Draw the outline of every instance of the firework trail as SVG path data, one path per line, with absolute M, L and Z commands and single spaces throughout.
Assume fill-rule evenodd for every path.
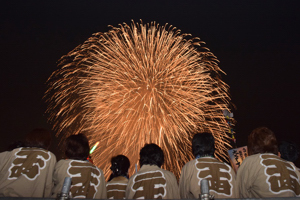
M 191 149 L 191 139 L 195 131 L 211 131 L 216 139 L 216 157 L 228 159 L 226 151 L 230 146 L 226 132 L 228 128 L 222 111 L 229 108 L 228 86 L 221 79 L 220 74 L 224 73 L 218 68 L 218 60 L 208 49 L 201 46 L 202 42 L 197 38 L 193 38 L 188 34 L 181 34 L 179 30 L 174 27 L 166 25 L 162 26 L 153 22 L 149 24 L 137 23 L 132 22 L 131 26 L 124 23 L 118 27 L 111 27 L 111 30 L 105 33 L 97 33 L 60 59 L 57 70 L 51 76 L 48 81 L 48 89 L 45 95 L 48 105 L 49 120 L 58 134 L 63 134 L 65 138 L 71 134 L 85 133 L 89 137 L 91 145 L 100 142 L 99 146 L 92 155 L 95 164 L 102 168 L 108 178 L 111 157 L 120 154 L 126 155 L 132 162 L 131 175 L 139 158 L 139 150 L 147 143 L 155 143 L 162 147 L 165 153 L 165 167 L 178 176 L 183 165 L 192 158 Z

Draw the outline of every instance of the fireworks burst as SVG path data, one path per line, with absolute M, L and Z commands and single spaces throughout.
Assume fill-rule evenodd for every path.
M 95 164 L 104 170 L 108 178 L 111 157 L 120 154 L 127 155 L 133 164 L 138 162 L 140 149 L 147 143 L 156 143 L 165 151 L 165 163 L 164 167 L 173 172 L 178 176 L 183 165 L 192 158 L 191 149 L 191 139 L 195 131 L 211 131 L 216 139 L 216 158 L 227 158 L 226 150 L 230 146 L 226 132 L 228 128 L 222 111 L 228 108 L 230 99 L 228 93 L 228 86 L 220 78 L 221 71 L 218 66 L 218 60 L 208 49 L 200 46 L 204 43 L 198 38 L 193 38 L 188 34 L 181 34 L 179 30 L 169 25 L 161 26 L 154 22 L 147 24 L 133 22 L 131 26 L 124 23 L 118 27 L 111 27 L 111 30 L 105 33 L 96 33 L 81 45 L 61 58 L 58 65 L 59 69 L 52 74 L 48 81 L 48 89 L 45 96 L 48 103 L 49 118 L 58 134 L 62 134 L 66 137 L 72 134 L 83 132 L 89 137 L 91 145 L 100 142 L 99 146 L 92 155 Z M 133 173 L 134 167 L 129 172 Z

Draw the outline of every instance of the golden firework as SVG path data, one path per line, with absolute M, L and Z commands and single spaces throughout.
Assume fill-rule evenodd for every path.
M 111 157 L 120 154 L 126 155 L 132 163 L 137 163 L 139 158 L 139 150 L 147 143 L 155 143 L 162 147 L 165 153 L 165 168 L 173 172 L 178 176 L 183 165 L 192 158 L 191 149 L 191 139 L 195 131 L 211 131 L 216 139 L 216 158 L 227 158 L 226 150 L 230 146 L 226 132 L 228 128 L 222 111 L 228 108 L 230 99 L 228 93 L 228 86 L 221 79 L 220 74 L 223 73 L 218 66 L 218 59 L 206 48 L 201 46 L 202 42 L 197 38 L 193 38 L 188 34 L 181 34 L 179 30 L 174 27 L 166 25 L 162 26 L 153 22 L 149 24 L 137 23 L 132 22 L 131 26 L 124 23 L 118 27 L 112 27 L 107 33 L 96 33 L 81 45 L 61 58 L 58 65 L 59 69 L 52 74 L 48 81 L 48 89 L 45 96 L 48 104 L 49 119 L 57 133 L 66 136 L 83 132 L 89 137 L 91 145 L 100 142 L 99 148 L 95 150 L 92 156 L 96 165 L 103 169 L 108 178 Z M 135 167 L 131 167 L 132 174 Z

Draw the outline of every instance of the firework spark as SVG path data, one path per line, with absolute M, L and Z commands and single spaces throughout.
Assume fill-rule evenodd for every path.
M 100 147 L 96 149 L 92 156 L 95 164 L 102 168 L 108 178 L 111 157 L 122 153 L 130 158 L 131 163 L 138 163 L 139 151 L 146 143 L 155 143 L 162 147 L 165 153 L 165 167 L 178 176 L 183 165 L 192 158 L 190 141 L 195 131 L 211 131 L 216 139 L 216 158 L 227 158 L 226 150 L 230 146 L 226 132 L 227 126 L 222 110 L 228 109 L 230 99 L 228 93 L 228 86 L 220 78 L 221 71 L 218 66 L 218 60 L 208 49 L 201 46 L 203 42 L 198 38 L 193 38 L 188 34 L 181 34 L 179 29 L 167 25 L 161 26 L 154 22 L 147 24 L 133 22 L 131 26 L 124 23 L 118 27 L 111 27 L 111 30 L 105 33 L 96 33 L 81 45 L 61 58 L 58 65 L 59 69 L 52 74 L 48 81 L 48 89 L 45 96 L 48 104 L 49 119 L 58 134 L 62 134 L 66 137 L 71 134 L 86 133 L 92 145 L 100 141 Z

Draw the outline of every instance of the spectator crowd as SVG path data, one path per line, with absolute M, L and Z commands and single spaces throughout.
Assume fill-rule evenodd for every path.
M 147 144 L 140 150 L 139 159 L 140 169 L 129 178 L 128 173 L 130 162 L 125 155 L 118 155 L 111 158 L 111 175 L 106 183 L 103 171 L 93 164 L 89 154 L 90 150 L 88 138 L 83 134 L 71 135 L 64 141 L 64 152 L 66 158 L 57 162 L 55 155 L 48 150 L 52 135 L 45 129 L 36 129 L 26 135 L 25 141 L 12 144 L 7 151 L 0 153 L 0 197 L 26 197 L 55 198 L 60 195 L 64 182 L 65 177 L 71 177 L 71 185 L 69 193 L 70 198 L 106 199 L 198 199 L 201 194 L 200 186 L 201 180 L 207 179 L 209 187 L 209 193 L 216 198 L 249 198 L 296 197 L 300 196 L 300 174 L 297 168 L 293 163 L 298 157 L 299 149 L 291 143 L 285 142 L 279 145 L 273 132 L 266 127 L 260 127 L 253 130 L 248 137 L 248 156 L 242 163 L 236 174 L 231 166 L 215 158 L 215 141 L 212 133 L 205 132 L 194 134 L 192 141 L 192 152 L 195 158 L 184 165 L 181 171 L 179 183 L 173 173 L 160 167 L 164 164 L 164 152 L 157 144 Z

